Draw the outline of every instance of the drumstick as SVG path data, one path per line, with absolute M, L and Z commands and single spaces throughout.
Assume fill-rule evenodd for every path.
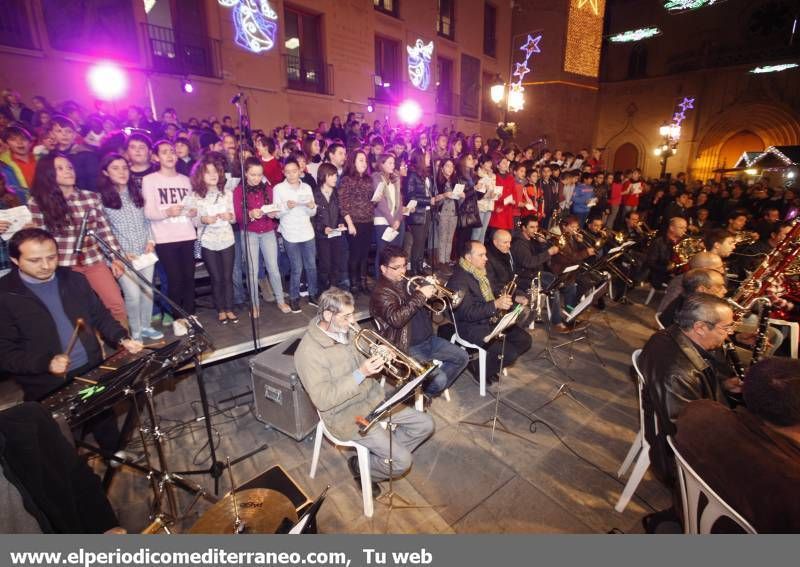
M 70 356 L 71 351 L 74 347 L 78 337 L 78 333 L 81 328 L 85 323 L 83 318 L 77 318 L 75 323 L 75 327 L 72 334 L 67 346 L 66 352 L 64 353 L 66 356 Z

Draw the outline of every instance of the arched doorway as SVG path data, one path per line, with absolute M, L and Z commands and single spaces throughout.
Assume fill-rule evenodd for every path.
M 744 152 L 749 151 L 764 151 L 765 145 L 761 137 L 754 133 L 747 130 L 742 130 L 730 137 L 720 148 L 718 166 L 720 168 L 732 168 Z
M 637 147 L 631 143 L 625 143 L 617 149 L 614 156 L 613 169 L 615 171 L 623 171 L 635 168 L 639 166 L 639 152 Z

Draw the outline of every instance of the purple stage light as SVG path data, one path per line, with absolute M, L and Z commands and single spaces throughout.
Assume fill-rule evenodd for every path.
M 102 62 L 91 67 L 87 75 L 88 85 L 96 97 L 102 100 L 114 100 L 124 96 L 128 88 L 128 80 L 127 76 L 121 67 L 111 62 Z
M 399 105 L 397 112 L 399 119 L 406 124 L 413 125 L 420 121 L 422 117 L 422 110 L 419 104 L 413 100 L 407 100 Z

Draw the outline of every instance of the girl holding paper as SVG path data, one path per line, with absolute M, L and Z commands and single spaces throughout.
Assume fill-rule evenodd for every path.
M 192 171 L 191 179 L 200 221 L 199 235 L 202 258 L 210 276 L 214 304 L 218 314 L 219 324 L 239 323 L 238 317 L 233 311 L 233 267 L 235 251 L 235 241 L 232 226 L 235 220 L 231 191 L 224 191 L 226 181 L 223 168 L 215 160 L 213 153 L 209 153 L 196 163 Z
M 500 196 L 500 192 L 496 191 L 496 179 L 493 167 L 493 162 L 491 157 L 484 154 L 478 158 L 476 190 L 479 194 L 478 208 L 481 220 L 481 226 L 473 229 L 471 239 L 483 243 L 491 216 L 495 206 L 496 199 Z
M 341 208 L 347 226 L 349 250 L 349 259 L 348 264 L 351 286 L 351 291 L 354 295 L 360 291 L 368 292 L 367 285 L 367 272 L 366 268 L 369 249 L 374 232 L 374 214 L 375 208 L 372 198 L 374 193 L 372 178 L 367 174 L 368 162 L 366 153 L 362 150 L 354 150 L 348 155 L 338 189 Z
M 451 265 L 452 248 L 454 235 L 457 227 L 458 215 L 458 205 L 464 198 L 464 184 L 457 184 L 455 178 L 455 164 L 453 159 L 445 159 L 440 164 L 437 174 L 437 186 L 441 192 L 440 197 L 441 204 L 438 211 L 438 260 L 440 264 Z
M 372 175 L 372 181 L 374 190 L 372 200 L 375 206 L 374 211 L 374 230 L 377 249 L 375 263 L 375 276 L 376 282 L 380 275 L 379 264 L 379 259 L 382 249 L 389 244 L 402 247 L 405 229 L 404 220 L 404 211 L 400 177 L 395 171 L 396 160 L 392 154 L 381 154 L 376 161 L 376 170 Z
M 144 215 L 144 199 L 140 189 L 136 184 L 129 184 L 130 172 L 128 163 L 122 155 L 114 153 L 108 155 L 101 161 L 101 179 L 99 185 L 100 196 L 104 211 L 113 232 L 120 244 L 122 251 L 132 262 L 145 255 L 152 255 L 152 263 L 138 268 L 140 274 L 152 283 L 156 259 L 154 254 L 155 244 L 150 227 L 150 223 Z M 135 340 L 147 339 L 156 340 L 163 338 L 163 333 L 151 327 L 151 321 L 153 306 L 153 292 L 146 288 L 137 277 L 126 268 L 118 281 L 123 293 L 130 328 L 131 338 Z
M 502 189 L 492 211 L 488 226 L 494 230 L 503 229 L 511 231 L 514 227 L 514 213 L 518 211 L 517 202 L 515 198 L 515 181 L 514 177 L 510 171 L 510 160 L 506 157 L 501 157 L 497 163 L 497 173 L 495 177 L 495 186 Z

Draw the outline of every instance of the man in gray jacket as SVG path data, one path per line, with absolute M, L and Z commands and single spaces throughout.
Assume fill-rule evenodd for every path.
M 401 476 L 409 470 L 412 464 L 412 452 L 434 432 L 434 420 L 428 415 L 407 407 L 397 410 L 392 416 L 392 422 L 396 427 L 392 447 L 393 451 L 391 469 L 389 462 L 389 431 L 379 426 L 374 426 L 364 435 L 359 434 L 356 419 L 365 416 L 386 398 L 379 380 L 384 361 L 378 356 L 366 358 L 358 352 L 353 342 L 354 334 L 353 328 L 355 307 L 352 295 L 337 288 L 331 288 L 320 296 L 317 317 L 312 320 L 295 353 L 295 365 L 301 381 L 329 431 L 339 439 L 356 441 L 370 450 L 371 479 L 375 482 Z M 347 461 L 353 476 L 360 482 L 357 459 L 354 455 Z M 373 485 L 373 497 L 379 493 Z

